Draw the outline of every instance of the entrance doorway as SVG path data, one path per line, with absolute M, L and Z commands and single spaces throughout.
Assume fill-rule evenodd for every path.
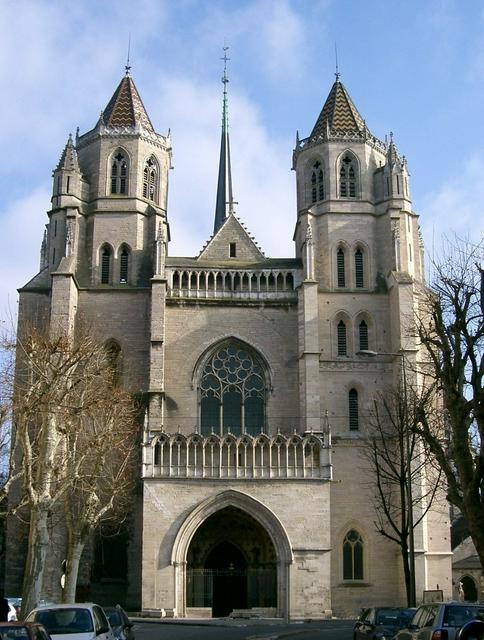
M 277 564 L 274 546 L 267 532 L 260 523 L 240 509 L 229 506 L 213 514 L 198 528 L 189 546 L 187 557 L 187 607 L 211 607 L 213 617 L 226 617 L 235 609 L 263 608 L 272 609 L 277 607 Z

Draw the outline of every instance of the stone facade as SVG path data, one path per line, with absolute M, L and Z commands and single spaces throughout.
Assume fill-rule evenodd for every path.
M 87 325 L 101 341 L 116 341 L 120 348 L 120 371 L 124 387 L 147 398 L 142 450 L 141 491 L 134 499 L 124 599 L 127 606 L 169 615 L 226 615 L 230 610 L 251 608 L 266 614 L 302 619 L 356 613 L 361 606 L 403 604 L 405 597 L 398 547 L 376 534 L 370 483 L 361 447 L 373 396 L 400 377 L 402 349 L 412 364 L 418 360 L 418 350 L 407 325 L 416 306 L 424 269 L 417 217 L 411 206 L 408 168 L 392 141 L 383 143 L 370 133 L 338 77 L 310 137 L 298 141 L 292 157 L 298 186 L 294 258 L 268 259 L 230 210 L 197 258 L 166 257 L 170 235 L 167 213 L 168 171 L 171 165 L 171 141 L 155 132 L 130 76 L 125 76 L 94 129 L 69 141 L 54 172 L 54 188 L 39 274 L 20 290 L 20 323 L 30 319 L 70 331 Z M 416 530 L 417 599 L 427 589 L 441 588 L 449 597 L 452 589 L 447 514 L 431 509 Z M 19 576 L 12 564 L 6 583 L 17 592 Z M 366 359 L 360 352 L 372 350 L 374 357 Z

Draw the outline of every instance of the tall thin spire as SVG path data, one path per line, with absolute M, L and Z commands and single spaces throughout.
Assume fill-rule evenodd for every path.
M 223 93 L 222 129 L 218 179 L 216 205 L 214 229 L 214 235 L 222 225 L 227 217 L 234 213 L 234 204 L 232 188 L 229 138 L 228 125 L 228 110 L 227 87 L 228 82 L 227 71 L 227 51 L 229 47 L 223 46 L 224 56 L 224 72 L 222 78 L 222 82 L 224 86 Z

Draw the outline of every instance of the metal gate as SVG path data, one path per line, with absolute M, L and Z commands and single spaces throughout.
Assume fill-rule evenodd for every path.
M 188 568 L 186 576 L 187 607 L 214 607 L 214 580 L 221 579 L 229 583 L 231 579 L 237 584 L 239 591 L 242 584 L 246 588 L 246 608 L 261 607 L 277 607 L 277 592 L 276 565 L 267 567 L 240 569 L 200 569 Z M 233 608 L 241 608 L 237 606 Z

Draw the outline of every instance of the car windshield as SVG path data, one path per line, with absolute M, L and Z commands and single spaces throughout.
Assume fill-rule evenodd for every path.
M 377 612 L 376 621 L 376 625 L 389 626 L 400 626 L 402 621 L 404 624 L 407 619 L 402 617 L 405 612 L 397 608 L 392 609 L 387 609 L 381 610 Z M 409 617 L 415 612 L 411 611 L 410 610 Z
M 61 609 L 55 609 L 37 610 L 35 617 L 36 621 L 44 625 L 49 634 L 70 634 L 92 632 L 93 628 L 92 619 L 88 609 L 76 608 L 63 608 Z
M 119 611 L 115 610 L 109 611 L 110 610 L 106 611 L 106 612 L 109 622 L 113 628 L 114 627 L 122 626 L 122 620 Z
M 445 608 L 443 620 L 443 626 L 452 627 L 460 627 L 469 621 L 474 619 L 484 617 L 484 607 L 480 606 L 464 605 L 452 605 Z
M 2 626 L 1 631 L 1 635 L 2 639 L 7 640 L 28 640 L 29 636 L 28 631 L 26 627 L 18 626 L 6 627 L 8 626 Z

